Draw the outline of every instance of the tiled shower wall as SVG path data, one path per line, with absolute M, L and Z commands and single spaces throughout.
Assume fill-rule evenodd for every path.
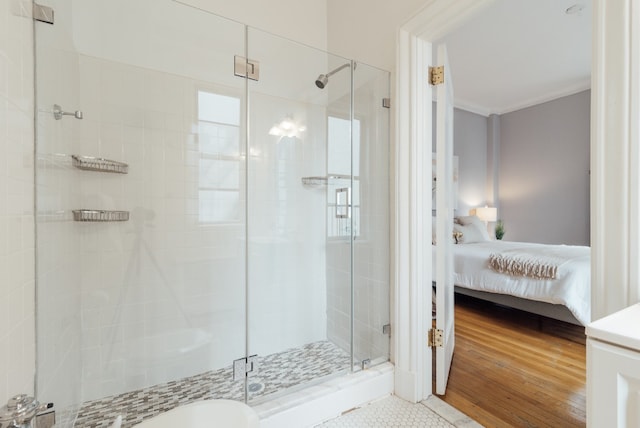
M 121 20 L 113 2 L 46 0 L 56 11 L 56 25 L 40 27 L 38 66 L 43 72 L 38 93 L 38 165 L 39 321 L 39 393 L 41 400 L 55 400 L 58 408 L 222 367 L 245 354 L 245 249 L 244 224 L 201 225 L 198 219 L 199 136 L 197 128 L 196 97 L 197 89 L 243 94 L 244 82 L 230 73 L 233 55 L 243 51 L 243 31 L 233 33 L 238 24 L 221 21 L 169 1 L 161 3 L 185 14 L 155 8 L 144 20 Z M 327 330 L 344 321 L 344 302 L 350 299 L 348 288 L 332 294 L 326 277 L 344 268 L 349 256 L 325 270 L 326 194 L 321 190 L 303 188 L 300 177 L 326 175 L 326 104 L 312 100 L 289 101 L 302 93 L 317 94 L 313 81 L 319 71 L 328 69 L 325 54 L 298 62 L 297 46 L 284 44 L 258 48 L 267 65 L 272 53 L 287 52 L 295 68 L 279 58 L 277 73 L 265 68 L 264 77 L 251 95 L 252 109 L 260 107 L 260 114 L 250 118 L 252 145 L 249 156 L 250 239 L 249 352 L 264 355 L 327 338 Z M 356 315 L 356 348 L 361 344 L 363 359 L 388 352 L 388 337 L 380 334 L 388 308 L 387 250 L 371 251 L 388 232 L 386 189 L 387 147 L 372 146 L 367 153 L 371 173 L 380 174 L 374 186 L 363 189 L 363 209 L 383 213 L 370 218 L 363 214 L 363 235 L 356 252 Z M 97 156 L 129 163 L 129 175 L 84 171 L 71 167 L 70 154 Z M 71 209 L 130 210 L 132 219 L 124 223 L 79 223 L 71 221 Z M 291 115 L 307 125 L 305 136 L 279 139 L 267 134 L 270 127 Z M 83 110 L 84 119 L 53 120 L 51 108 L 55 102 L 67 110 Z M 367 130 L 366 141 L 388 141 L 388 135 L 376 136 L 383 129 L 378 122 Z M 135 16 L 148 11 L 141 3 L 118 2 Z M 283 73 L 290 70 L 304 80 L 300 87 Z M 176 26 L 160 32 L 152 25 L 159 16 L 161 25 Z M 367 101 L 381 105 L 375 90 Z M 269 39 L 259 33 L 252 41 Z M 103 25 L 86 25 L 105 18 Z M 296 263 L 306 250 L 305 263 Z M 349 342 L 338 334 L 331 338 Z
M 190 79 L 79 55 L 77 59 L 80 94 L 77 105 L 82 107 L 85 118 L 81 121 L 65 118 L 66 122 L 43 118 L 51 127 L 49 131 L 62 137 L 63 142 L 55 146 L 54 153 L 73 153 L 126 161 L 130 169 L 127 175 L 81 171 L 70 167 L 68 157 L 54 160 L 43 173 L 60 188 L 42 190 L 57 193 L 56 201 L 64 201 L 65 221 L 42 226 L 57 228 L 61 242 L 72 242 L 65 253 L 77 256 L 75 264 L 46 278 L 50 285 L 67 289 L 71 283 L 80 286 L 82 378 L 83 401 L 115 394 L 226 366 L 244 354 L 244 226 L 240 224 L 205 225 L 198 222 L 198 135 L 193 128 L 196 89 L 208 85 Z M 262 355 L 325 338 L 323 306 L 314 307 L 323 297 L 308 299 L 308 295 L 301 294 L 295 267 L 282 260 L 282 270 L 260 287 L 256 279 L 255 290 L 263 295 L 253 306 L 255 352 Z M 129 222 L 101 224 L 69 222 L 69 210 L 75 208 L 127 210 L 132 214 Z M 277 241 L 268 240 L 271 224 L 251 229 L 257 233 L 264 229 L 253 246 L 254 268 L 269 272 L 273 253 L 269 250 Z M 307 324 L 289 324 L 287 310 L 299 311 L 305 301 L 315 304 L 302 312 L 310 318 Z M 304 270 L 304 276 L 314 283 L 323 284 L 323 271 Z M 289 202 L 308 199 L 305 209 L 313 210 L 313 200 L 309 200 L 309 192 L 297 186 L 301 194 Z M 261 201 L 258 208 L 262 218 L 269 218 L 269 200 Z M 311 236 L 312 231 L 300 231 L 299 242 L 322 238 L 323 229 L 318 237 Z M 296 336 L 270 333 L 295 325 Z M 315 195 L 317 213 L 323 214 L 321 195 Z M 181 353 L 184 346 L 193 347 L 193 353 Z M 258 183 L 256 194 L 267 194 L 259 187 L 267 185 Z M 266 144 L 261 150 L 266 159 L 269 148 Z M 284 247 L 275 253 L 282 256 L 289 250 Z M 72 132 L 63 132 L 67 123 Z M 298 173 L 291 180 L 299 181 Z
M 31 1 L 8 0 L 0 2 L 0 327 L 0 405 L 5 404 L 8 398 L 19 393 L 34 394 L 33 384 L 35 365 L 34 231 L 33 186 L 33 45 L 31 11 Z
M 209 225 L 200 223 L 198 194 L 200 145 L 206 136 L 198 132 L 196 105 L 198 89 L 243 96 L 244 80 L 233 76 L 228 67 L 215 65 L 219 54 L 227 65 L 233 60 L 233 43 L 211 32 L 225 27 L 193 15 L 190 28 L 197 40 L 169 45 L 161 51 L 141 49 L 149 56 L 127 57 L 129 51 L 98 44 L 95 52 L 77 53 L 77 46 L 89 38 L 67 32 L 74 25 L 64 21 L 83 13 L 84 4 L 75 3 L 72 14 L 67 1 L 55 3 L 57 26 L 42 28 L 44 49 L 39 52 L 39 83 L 38 164 L 40 252 L 39 281 L 43 301 L 39 326 L 42 354 L 39 364 L 39 390 L 44 400 L 55 400 L 61 408 L 84 401 L 129 391 L 229 365 L 233 359 L 245 356 L 245 242 L 243 222 Z M 250 155 L 253 173 L 249 186 L 252 193 L 251 232 L 250 352 L 264 355 L 326 339 L 326 307 L 324 257 L 325 194 L 303 188 L 300 176 L 324 174 L 325 112 L 322 107 L 257 93 L 253 94 L 254 106 L 263 112 L 251 120 L 253 140 Z M 129 163 L 128 175 L 77 170 L 71 166 L 70 154 L 97 156 Z M 80 223 L 71 221 L 71 209 L 130 210 L 131 219 L 123 223 Z M 267 134 L 272 125 L 293 113 L 307 125 L 309 138 L 280 140 Z M 66 110 L 82 110 L 85 118 L 54 120 L 50 108 L 56 102 Z M 167 61 L 173 54 L 183 54 L 183 45 L 195 50 L 201 46 L 204 53 L 193 52 L 184 60 Z M 290 263 L 307 250 L 312 266 Z M 212 47 L 214 40 L 225 43 L 225 49 Z M 194 27 L 205 24 L 207 31 L 199 34 Z M 186 17 L 173 16 L 173 24 Z M 242 32 L 236 44 L 242 45 Z M 207 82 L 194 76 L 207 76 Z

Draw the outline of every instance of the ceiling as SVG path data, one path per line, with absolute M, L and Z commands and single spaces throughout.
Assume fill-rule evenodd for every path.
M 568 95 L 590 88 L 591 50 L 591 23 L 592 19 L 591 0 L 498 0 L 458 29 L 440 40 L 447 45 L 453 81 L 456 107 L 484 115 L 506 113 Z M 566 13 L 567 9 L 574 5 L 582 6 L 582 10 L 576 13 Z

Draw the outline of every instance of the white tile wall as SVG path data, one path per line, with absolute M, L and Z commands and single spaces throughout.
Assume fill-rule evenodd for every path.
M 39 391 L 62 406 L 142 387 L 222 366 L 245 354 L 245 241 L 243 224 L 204 226 L 198 223 L 198 137 L 196 133 L 195 92 L 200 87 L 243 93 L 245 82 L 233 76 L 228 66 L 242 39 L 214 34 L 223 26 L 211 25 L 213 18 L 169 1 L 170 12 L 159 8 L 139 10 L 126 5 L 130 17 L 152 10 L 148 20 L 129 19 L 124 23 L 113 11 L 122 9 L 100 1 L 43 0 L 56 9 L 56 25 L 40 27 L 38 93 L 38 179 L 39 373 Z M 313 88 L 313 77 L 326 68 L 326 57 L 286 42 L 292 67 L 280 59 L 275 70 L 266 69 L 252 97 L 253 108 L 262 101 L 270 114 L 250 121 L 254 143 L 250 154 L 253 167 L 251 204 L 250 279 L 254 291 L 250 296 L 250 353 L 264 354 L 326 338 L 327 324 L 337 323 L 341 334 L 348 332 L 348 318 L 327 321 L 325 312 L 331 315 L 325 288 L 326 275 L 345 275 L 342 265 L 325 271 L 325 193 L 303 188 L 299 177 L 325 174 L 325 94 Z M 388 292 L 387 252 L 368 252 L 357 263 L 358 277 L 364 278 L 360 294 L 362 347 L 374 346 L 369 330 L 379 333 L 382 320 L 370 317 L 370 301 L 382 302 L 381 290 Z M 120 175 L 81 171 L 70 166 L 69 154 L 98 156 L 129 163 L 130 174 Z M 130 210 L 132 219 L 127 223 L 81 224 L 71 221 L 71 210 L 80 208 Z M 299 141 L 277 141 L 265 132 L 289 113 L 306 122 L 307 135 Z M 252 53 L 271 60 L 273 46 L 266 35 L 256 32 L 252 41 Z M 67 110 L 83 110 L 84 120 L 68 117 L 56 122 L 49 111 L 55 102 Z M 387 232 L 385 218 L 370 220 L 371 238 Z M 306 99 L 290 103 L 281 89 L 283 80 Z M 180 31 L 157 31 L 167 23 L 192 29 L 183 40 L 174 36 Z M 349 309 L 349 298 L 336 295 L 342 316 Z M 312 264 L 296 263 L 303 249 Z M 119 33 L 100 34 L 101 30 L 118 27 Z M 103 25 L 90 25 L 99 15 Z M 301 74 L 300 63 L 310 66 Z M 153 34 L 159 37 L 126 37 Z
M 0 405 L 13 395 L 20 393 L 34 394 L 35 356 L 34 238 L 33 177 L 33 52 L 32 23 L 30 16 L 30 1 L 11 1 L 0 2 L 0 327 Z
M 40 285 L 48 298 L 41 303 L 43 354 L 39 375 L 43 390 L 52 395 L 62 376 L 67 378 L 64 404 L 74 404 L 73 390 L 82 390 L 82 401 L 123 392 L 229 365 L 233 359 L 245 356 L 244 224 L 199 225 L 197 200 L 198 136 L 195 132 L 196 89 L 203 87 L 217 88 L 209 83 L 86 56 L 60 53 L 50 75 L 42 78 L 51 88 L 39 95 L 41 136 L 38 146 L 39 159 L 57 159 L 39 167 L 41 213 L 63 212 L 64 221 L 47 221 L 43 216 L 39 225 L 47 239 L 41 240 Z M 289 141 L 290 151 L 282 151 L 286 141 L 279 145 L 266 133 L 273 123 L 292 111 L 306 107 L 268 98 L 266 108 L 274 117 L 251 122 L 263 130 L 265 141 L 256 138 L 254 157 L 253 211 L 250 247 L 252 260 L 251 329 L 250 352 L 264 355 L 326 338 L 323 254 L 324 226 L 324 194 L 302 188 L 300 176 L 317 174 L 308 165 L 315 162 L 325 167 L 311 142 Z M 129 163 L 129 175 L 81 171 L 69 166 L 70 153 L 108 158 Z M 77 208 L 130 210 L 131 221 L 119 224 L 71 223 L 69 210 Z M 60 99 L 71 109 L 82 109 L 85 117 L 81 121 L 68 117 L 56 122 L 45 108 Z M 78 76 L 77 95 L 57 89 L 54 82 L 63 78 L 58 72 Z M 262 196 L 279 189 L 286 169 L 288 195 Z M 310 266 L 291 263 L 303 251 L 309 251 Z M 325 110 L 311 109 L 317 123 Z M 285 230 L 273 230 L 274 222 L 284 222 Z M 278 219 L 276 213 L 283 207 L 286 214 Z M 317 224 L 316 229 L 307 227 L 307 222 Z

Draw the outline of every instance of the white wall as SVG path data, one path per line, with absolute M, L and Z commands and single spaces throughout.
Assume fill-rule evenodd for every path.
M 0 403 L 5 404 L 8 398 L 19 393 L 34 394 L 35 357 L 34 238 L 33 175 L 33 50 L 32 26 L 30 1 L 0 1 L 0 327 Z
M 327 8 L 325 0 L 272 0 L 268 1 L 258 0 L 179 0 L 182 2 L 268 32 L 282 36 L 322 50 L 327 50 Z
M 349 1 L 333 0 L 327 0 L 327 6 L 328 50 L 336 54 L 359 61 L 387 70 L 394 70 L 396 55 L 396 37 L 397 29 L 417 13 L 427 1 L 421 0 L 388 1 L 382 0 L 353 0 Z
M 500 161 L 499 184 L 500 217 L 505 223 L 505 240 L 536 242 L 554 244 L 590 245 L 589 232 L 590 218 L 589 211 L 590 179 L 589 174 L 590 162 L 590 90 L 500 116 Z

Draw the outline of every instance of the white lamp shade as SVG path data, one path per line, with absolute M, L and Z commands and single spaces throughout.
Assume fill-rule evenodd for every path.
M 489 207 L 485 206 L 486 207 L 480 207 L 475 209 L 475 215 L 481 220 L 487 222 L 495 222 L 497 219 L 497 208 L 493 207 Z

